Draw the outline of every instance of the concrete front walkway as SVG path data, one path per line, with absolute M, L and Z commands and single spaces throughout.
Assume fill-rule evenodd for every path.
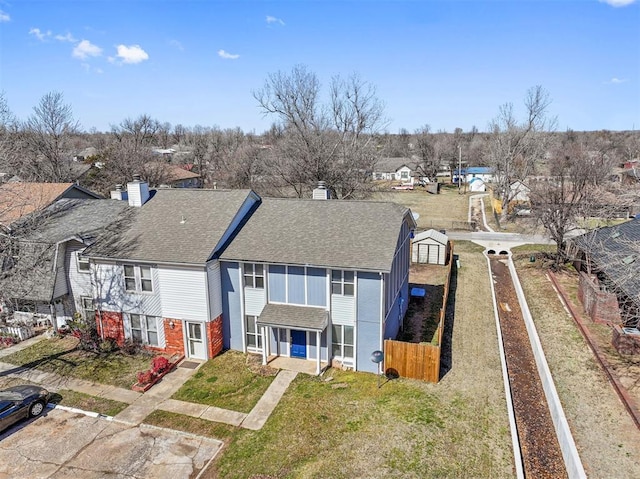
M 177 367 L 144 394 L 135 391 L 64 376 L 2 362 L 0 362 L 0 376 L 16 378 L 45 386 L 52 392 L 67 389 L 98 397 L 119 401 L 130 405 L 115 416 L 114 420 L 130 425 L 140 425 L 147 416 L 155 410 L 161 410 L 259 431 L 263 427 L 291 382 L 296 376 L 298 372 L 281 370 L 259 401 L 249 414 L 224 409 L 216 407 L 176 400 L 170 398 L 198 369 L 193 369 Z M 0 358 L 24 349 L 45 338 L 38 336 L 22 342 L 14 346 L 0 350 Z

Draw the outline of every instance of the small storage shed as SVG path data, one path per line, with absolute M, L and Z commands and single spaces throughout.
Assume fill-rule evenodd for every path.
M 436 264 L 445 265 L 448 257 L 448 238 L 445 234 L 433 229 L 429 229 L 416 235 L 412 241 L 412 262 L 417 263 Z
M 486 191 L 486 187 L 485 182 L 483 179 L 477 177 L 473 177 L 469 182 L 469 190 L 472 192 L 484 192 Z

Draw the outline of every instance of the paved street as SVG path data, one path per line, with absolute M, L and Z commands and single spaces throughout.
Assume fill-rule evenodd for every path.
M 74 478 L 95 478 L 124 479 L 161 478 L 181 479 L 194 478 L 218 452 L 222 445 L 220 441 L 144 425 L 132 426 L 99 418 L 94 418 L 53 408 L 37 419 L 21 422 L 0 435 L 0 478 L 49 478 L 53 479 Z

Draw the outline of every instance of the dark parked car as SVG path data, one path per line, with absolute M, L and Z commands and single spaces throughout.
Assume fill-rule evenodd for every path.
M 39 416 L 44 410 L 49 399 L 49 392 L 42 387 L 30 385 L 21 385 L 8 388 L 0 391 L 0 432 L 22 419 Z

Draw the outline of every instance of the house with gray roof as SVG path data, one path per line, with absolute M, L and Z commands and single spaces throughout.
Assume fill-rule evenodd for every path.
M 370 361 L 371 352 L 382 349 L 384 339 L 395 338 L 408 305 L 408 277 L 411 231 L 416 225 L 409 210 L 394 203 L 359 201 L 331 201 L 325 187 L 317 187 L 311 200 L 261 198 L 251 190 L 162 189 L 150 191 L 146 183 L 136 179 L 125 188 L 112 191 L 112 198 L 125 200 L 132 208 L 126 227 L 98 239 L 85 253 L 91 264 L 98 331 L 120 342 L 131 340 L 143 342 L 147 347 L 202 360 L 212 358 L 224 348 L 262 355 L 264 364 L 282 357 L 310 362 L 319 374 L 322 367 L 335 362 L 359 370 L 377 372 L 377 366 Z
M 126 192 L 119 188 L 112 192 L 112 198 L 119 199 L 134 210 L 129 223 L 119 231 L 103 236 L 85 252 L 91 262 L 98 331 L 104 337 L 109 337 L 121 344 L 128 340 L 137 341 L 152 349 L 181 354 L 196 359 L 209 359 L 222 351 L 222 309 L 219 255 L 246 218 L 259 202 L 259 196 L 250 190 L 159 189 L 153 192 L 139 177 L 127 184 Z
M 369 360 L 373 351 L 382 350 L 384 339 L 395 338 L 408 305 L 408 278 L 411 230 L 416 228 L 410 210 L 397 204 L 371 201 L 347 201 L 284 199 L 265 198 L 220 256 L 222 289 L 224 344 L 225 348 L 261 354 L 265 365 L 273 358 L 286 357 L 315 362 L 318 375 L 324 366 L 335 363 L 361 371 L 377 372 L 378 365 Z M 314 198 L 327 198 L 316 189 Z
M 62 326 L 77 313 L 93 320 L 93 295 L 88 261 L 82 254 L 104 231 L 121 220 L 127 209 L 127 205 L 117 201 L 94 199 L 60 199 L 45 209 L 23 217 L 12 224 L 12 238 L 6 242 L 0 261 L 3 267 L 0 279 L 0 297 L 16 317 L 32 320 L 38 318 L 55 326 Z

